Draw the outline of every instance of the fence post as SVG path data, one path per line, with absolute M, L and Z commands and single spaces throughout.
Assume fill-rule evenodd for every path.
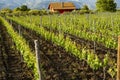
M 41 76 L 40 63 L 40 58 L 39 51 L 38 40 L 34 40 L 35 46 L 36 59 L 37 65 L 38 67 L 36 68 L 38 68 L 39 80 L 42 80 Z
M 42 16 L 40 16 L 40 27 L 42 27 Z
M 18 25 L 19 35 L 21 35 L 21 27 L 22 26 Z
M 12 27 L 12 20 L 10 20 L 10 23 Z
M 117 59 L 117 80 L 120 80 L 120 36 L 118 36 L 118 46 Z

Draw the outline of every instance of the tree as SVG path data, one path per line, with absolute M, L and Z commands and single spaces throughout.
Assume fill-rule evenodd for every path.
M 89 8 L 87 5 L 86 6 L 85 4 L 82 8 L 82 10 L 87 10 L 88 12 Z
M 97 11 L 106 11 L 115 12 L 116 10 L 117 5 L 114 0 L 97 0 L 96 5 Z
M 90 12 L 89 7 L 87 5 L 83 5 L 83 6 L 80 11 L 81 14 L 88 13 Z
M 26 5 L 22 5 L 20 8 L 21 11 L 29 11 L 30 10 Z
M 13 10 L 14 11 L 20 11 L 22 10 L 18 7 Z

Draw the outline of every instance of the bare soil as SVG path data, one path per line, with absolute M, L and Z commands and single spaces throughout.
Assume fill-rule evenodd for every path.
M 1 25 L 0 28 L 0 37 L 1 35 L 0 40 L 0 80 L 34 80 L 33 73 L 31 69 L 27 67 L 26 63 L 24 62 L 22 57 L 20 53 L 16 48 L 14 42 L 13 43 L 12 39 L 7 32 L 7 31 L 5 27 Z
M 29 44 L 30 48 L 34 51 L 34 40 L 36 40 L 36 38 L 39 42 L 40 57 L 40 61 L 42 72 L 42 76 L 44 80 L 102 80 L 103 78 L 103 69 L 100 68 L 99 70 L 95 71 L 94 71 L 89 67 L 85 61 L 81 61 L 77 58 L 64 50 L 65 49 L 55 44 L 50 41 L 46 40 L 41 35 L 35 34 L 37 33 L 33 31 L 25 28 L 24 29 L 22 25 L 21 27 L 21 33 L 20 35 L 24 37 Z M 18 23 L 17 25 L 14 21 L 13 26 L 14 26 L 14 30 L 18 32 L 19 33 Z M 112 79 L 108 73 L 106 71 L 106 80 L 112 80 Z

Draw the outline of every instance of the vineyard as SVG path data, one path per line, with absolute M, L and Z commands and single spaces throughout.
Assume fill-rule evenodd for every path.
M 100 13 L 96 14 L 86 14 L 82 15 L 76 14 L 53 15 L 35 16 L 31 15 L 21 16 L 10 16 L 0 17 L 0 45 L 1 49 L 0 58 L 0 64 L 1 68 L 0 73 L 0 79 L 5 80 L 7 79 L 12 80 L 22 80 L 35 80 L 33 79 L 38 80 L 38 71 L 36 59 L 35 48 L 34 40 L 38 40 L 39 50 L 38 48 L 39 52 L 40 61 L 39 61 L 42 80 L 116 80 L 117 70 L 117 53 L 118 41 L 118 37 L 120 34 L 120 14 L 118 13 Z
M 8 29 L 6 29 L 1 23 L 0 25 L 0 68 L 1 66 L 0 71 L 0 80 L 14 80 L 12 79 L 17 80 L 19 80 L 24 79 L 22 80 L 32 79 L 30 80 L 34 79 L 33 74 L 31 69 L 27 67 L 27 64 L 23 61 L 22 60 L 21 54 L 19 50 L 15 49 L 17 48 L 15 45 L 13 40 L 8 31 Z

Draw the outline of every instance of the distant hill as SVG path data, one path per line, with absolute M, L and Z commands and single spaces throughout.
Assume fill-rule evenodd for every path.
M 66 2 L 70 1 L 74 3 L 77 8 L 79 8 L 83 6 L 85 4 L 87 4 L 88 5 L 90 9 L 95 9 L 95 4 L 96 0 L 0 0 L 0 9 L 3 8 L 4 8 L 8 7 L 12 9 L 16 7 L 18 7 L 24 4 L 28 6 L 29 8 L 34 9 L 39 9 L 46 8 L 46 10 L 50 2 L 57 2 L 55 1 L 60 2 Z M 120 0 L 116 0 L 117 4 L 117 7 L 120 8 Z

